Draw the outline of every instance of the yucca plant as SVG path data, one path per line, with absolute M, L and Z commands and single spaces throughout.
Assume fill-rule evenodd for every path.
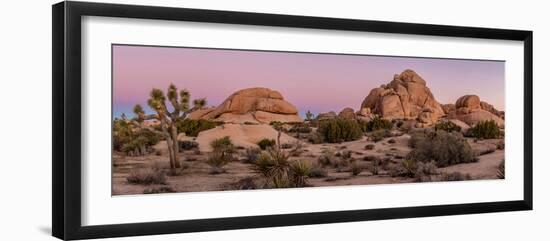
M 303 187 L 307 185 L 307 179 L 309 176 L 311 169 L 311 163 L 304 161 L 296 161 L 290 164 L 290 169 L 289 169 L 293 184 L 296 187 Z

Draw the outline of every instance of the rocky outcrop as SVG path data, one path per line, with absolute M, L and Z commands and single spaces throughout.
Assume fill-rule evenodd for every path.
M 353 109 L 348 107 L 346 108 L 344 108 L 338 115 L 339 118 L 350 119 L 356 119 L 356 115 Z
M 189 118 L 196 119 L 207 119 L 212 121 L 228 123 L 253 123 L 257 124 L 262 123 L 269 123 L 273 121 L 286 122 L 303 122 L 303 119 L 299 117 L 298 112 L 295 106 L 285 100 L 281 94 L 277 91 L 266 88 L 248 88 L 236 92 L 231 95 L 221 104 L 215 108 L 203 109 L 190 113 Z
M 338 116 L 337 115 L 335 112 L 331 111 L 330 112 L 322 113 L 318 114 L 316 118 L 317 121 L 327 120 L 334 119 Z
M 372 112 L 386 119 L 417 119 L 421 125 L 429 125 L 434 123 L 445 113 L 427 86 L 425 80 L 412 70 L 404 70 L 400 75 L 395 75 L 393 80 L 388 84 L 371 90 L 369 94 L 362 103 L 361 108 L 369 108 Z
M 481 121 L 494 120 L 502 129 L 504 126 L 504 112 L 496 110 L 493 106 L 483 101 L 476 95 L 466 95 L 457 99 L 456 103 L 454 104 L 454 108 L 445 108 L 445 112 L 448 118 L 454 118 L 459 120 L 471 126 L 476 124 Z M 449 106 L 453 104 L 449 104 L 444 106 Z

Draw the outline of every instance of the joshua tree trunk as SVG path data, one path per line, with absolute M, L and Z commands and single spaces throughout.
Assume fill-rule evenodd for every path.
M 178 134 L 177 132 L 177 128 L 174 123 L 172 123 L 171 128 L 172 148 L 174 158 L 173 163 L 174 161 L 174 167 L 177 168 L 181 168 L 181 164 L 179 161 L 179 143 L 177 138 Z

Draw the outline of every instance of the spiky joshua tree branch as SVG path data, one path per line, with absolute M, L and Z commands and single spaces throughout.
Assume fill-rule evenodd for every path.
M 133 110 L 136 115 L 135 121 L 141 125 L 146 120 L 157 119 L 160 123 L 161 132 L 166 140 L 168 148 L 171 169 L 182 167 L 179 159 L 179 150 L 177 122 L 186 118 L 188 114 L 205 106 L 206 102 L 205 98 L 193 100 L 193 107 L 190 107 L 190 93 L 185 89 L 178 92 L 178 90 L 174 84 L 170 84 L 165 95 L 163 91 L 159 89 L 153 88 L 147 101 L 148 106 L 156 112 L 155 114 L 146 115 L 141 105 L 137 104 Z M 166 103 L 171 104 L 171 112 L 167 107 Z

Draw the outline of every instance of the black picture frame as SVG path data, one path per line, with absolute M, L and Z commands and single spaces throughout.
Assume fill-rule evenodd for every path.
M 53 118 L 52 195 L 52 232 L 55 237 L 66 240 L 191 232 L 314 224 L 391 219 L 495 212 L 527 210 L 532 210 L 533 199 L 532 178 L 532 122 L 533 118 L 532 75 L 533 31 L 497 29 L 361 20 L 238 12 L 112 4 L 68 1 L 58 3 L 52 6 L 52 20 L 53 28 L 52 39 Z M 436 36 L 443 36 L 524 41 L 524 192 L 522 200 L 446 205 L 358 210 L 240 217 L 156 222 L 141 222 L 136 219 L 136 223 L 92 226 L 82 226 L 81 221 L 81 107 L 81 20 L 82 16 L 94 16 L 220 23 L 251 25 L 358 31 Z

